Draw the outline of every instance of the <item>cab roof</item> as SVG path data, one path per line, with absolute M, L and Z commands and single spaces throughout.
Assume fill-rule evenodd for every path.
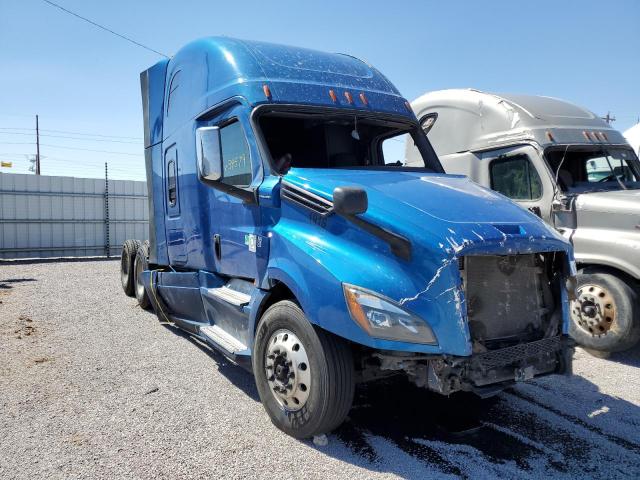
M 241 99 L 252 107 L 264 103 L 281 103 L 304 104 L 370 110 L 399 114 L 415 118 L 398 91 L 377 69 L 363 61 L 348 55 L 322 52 L 314 50 L 224 37 L 208 37 L 191 42 L 178 51 L 170 60 L 163 60 L 146 71 L 152 73 L 165 73 L 148 77 L 148 91 L 154 90 L 154 83 L 163 83 L 165 111 L 164 132 L 165 138 L 186 121 L 195 118 L 215 106 L 233 97 Z M 333 99 L 330 90 L 335 94 Z
M 438 154 L 443 155 L 468 151 L 481 151 L 528 141 L 533 141 L 544 147 L 559 144 L 597 144 L 604 143 L 621 144 L 625 142 L 621 134 L 592 112 L 565 101 L 550 97 L 540 96 L 508 94 L 494 94 L 471 89 L 452 89 L 426 93 L 412 102 L 412 107 L 419 119 L 429 114 L 437 113 L 438 117 L 428 135 Z

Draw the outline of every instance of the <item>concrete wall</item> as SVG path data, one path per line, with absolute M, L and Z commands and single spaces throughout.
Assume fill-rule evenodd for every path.
M 0 173 L 0 259 L 87 256 L 119 255 L 122 244 L 126 238 L 148 239 L 148 208 L 146 182 L 122 180 L 110 180 L 108 184 L 108 203 L 105 198 L 105 179 L 95 179 Z

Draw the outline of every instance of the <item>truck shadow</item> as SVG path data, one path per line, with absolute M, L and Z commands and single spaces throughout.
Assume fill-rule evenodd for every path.
M 0 289 L 9 289 L 14 288 L 13 285 L 19 283 L 29 282 L 33 282 L 37 281 L 36 279 L 32 278 L 12 278 L 8 279 L 0 280 Z
M 606 360 L 615 362 L 634 367 L 640 368 L 640 343 L 631 349 L 621 352 L 617 352 L 610 355 Z
M 576 375 L 569 377 L 550 376 L 513 387 L 491 399 L 481 399 L 471 394 L 455 394 L 448 398 L 416 387 L 401 376 L 358 386 L 352 408 L 346 421 L 330 435 L 329 446 L 319 448 L 324 454 L 375 472 L 387 472 L 406 478 L 420 478 L 449 475 L 462 478 L 516 478 L 583 477 L 608 479 L 617 478 L 640 478 L 640 406 L 603 393 L 597 386 L 582 377 Z M 254 401 L 260 402 L 252 375 L 188 333 L 169 325 L 164 325 L 169 331 L 183 338 L 211 357 L 219 372 Z
M 228 360 L 225 356 L 182 329 L 164 323 L 163 326 L 174 334 L 188 341 L 210 357 L 214 361 L 218 371 L 223 375 L 235 386 L 244 392 L 248 397 L 257 402 L 260 401 L 254 379 L 252 374 L 241 367 Z
M 634 404 L 600 393 L 597 387 L 583 378 L 574 376 L 569 379 L 569 387 L 559 392 L 553 391 L 554 382 L 563 382 L 562 377 L 551 377 L 546 383 L 517 386 L 491 399 L 483 400 L 468 394 L 454 395 L 447 398 L 417 388 L 401 379 L 360 386 L 348 419 L 335 433 L 335 438 L 348 449 L 330 448 L 328 453 L 374 471 L 386 471 L 405 477 L 419 477 L 448 474 L 463 478 L 476 477 L 520 477 L 524 474 L 538 477 L 583 475 L 595 478 L 637 478 L 640 474 L 640 444 L 637 440 L 640 429 L 640 408 Z M 586 411 L 601 411 L 602 417 L 590 417 Z M 585 412 L 575 408 L 574 403 L 583 405 Z

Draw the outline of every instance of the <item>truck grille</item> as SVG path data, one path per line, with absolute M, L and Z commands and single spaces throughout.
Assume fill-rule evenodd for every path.
M 557 352 L 563 348 L 563 342 L 561 336 L 556 336 L 532 342 L 516 345 L 479 354 L 475 354 L 472 358 L 472 363 L 476 366 L 486 370 L 513 364 L 525 360 L 535 357 Z
M 548 287 L 548 282 L 540 255 L 532 254 L 523 255 L 491 256 L 466 256 L 462 274 L 464 280 L 469 326 L 472 339 L 483 343 L 488 340 L 530 340 L 542 337 L 546 317 L 552 305 L 545 305 L 545 295 L 543 289 Z

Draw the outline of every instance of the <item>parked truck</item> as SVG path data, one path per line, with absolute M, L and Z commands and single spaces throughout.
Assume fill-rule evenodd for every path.
M 570 333 L 578 343 L 598 353 L 625 350 L 635 345 L 640 337 L 640 311 L 638 283 L 640 276 L 640 164 L 636 155 L 620 133 L 590 111 L 558 99 L 537 96 L 493 94 L 472 90 L 453 90 L 426 93 L 411 104 L 447 172 L 465 175 L 481 185 L 494 189 L 544 219 L 573 244 L 578 268 L 578 298 L 571 303 Z M 411 145 L 407 145 L 408 155 L 420 162 Z
M 570 370 L 572 348 L 568 333 L 568 303 L 574 266 L 571 245 L 536 216 L 460 175 L 446 175 L 408 103 L 382 74 L 370 65 L 350 56 L 227 38 L 206 38 L 187 45 L 169 60 L 162 60 L 141 74 L 150 223 L 149 242 L 128 240 L 123 247 L 121 279 L 125 293 L 136 296 L 142 307 L 152 306 L 160 320 L 178 326 L 253 372 L 261 401 L 276 427 L 300 439 L 330 431 L 343 421 L 352 403 L 355 384 L 402 373 L 418 385 L 446 395 L 467 390 L 484 396 L 494 394 L 516 381 Z M 411 137 L 419 157 L 410 168 L 390 153 L 405 134 Z
M 636 155 L 640 155 L 640 123 L 637 124 L 625 131 L 623 134 L 626 140 L 632 148 Z

